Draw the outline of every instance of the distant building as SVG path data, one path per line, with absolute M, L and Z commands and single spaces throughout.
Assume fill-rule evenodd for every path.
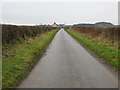
M 58 25 L 54 22 L 52 25 L 52 27 L 58 27 Z

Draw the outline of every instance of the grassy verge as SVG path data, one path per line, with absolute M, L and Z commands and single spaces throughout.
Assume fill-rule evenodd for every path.
M 114 68 L 118 69 L 118 49 L 113 47 L 109 45 L 107 45 L 98 41 L 96 41 L 81 35 L 78 33 L 72 30 L 66 30 L 67 32 L 82 44 L 88 48 L 92 51 L 94 52 L 101 57 L 109 64 L 113 66 Z
M 7 47 L 3 47 L 3 69 L 2 67 L 3 71 L 3 78 L 2 76 L 3 81 L 2 84 L 4 89 L 5 88 L 15 88 L 21 81 L 29 72 L 37 62 L 38 60 L 38 56 L 42 55 L 42 54 L 53 38 L 56 33 L 57 33 L 58 29 L 54 30 L 53 30 L 49 32 L 44 33 L 33 38 L 29 38 L 24 41 L 20 43 L 15 44 L 17 45 Z

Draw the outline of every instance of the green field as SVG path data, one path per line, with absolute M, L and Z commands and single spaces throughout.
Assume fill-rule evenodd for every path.
M 3 45 L 3 64 L 2 62 L 3 66 L 2 68 L 3 70 L 3 74 L 2 78 L 3 82 L 2 81 L 3 88 L 14 88 L 20 83 L 22 79 L 24 79 L 34 66 L 39 60 L 39 59 L 42 55 L 49 44 L 57 32 L 59 30 L 57 29 L 55 30 L 54 30 L 47 32 L 41 34 L 31 38 L 28 38 L 21 42 L 17 43 L 14 45 L 9 46 L 5 46 L 5 48 Z

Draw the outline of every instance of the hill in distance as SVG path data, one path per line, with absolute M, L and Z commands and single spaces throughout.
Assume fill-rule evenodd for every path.
M 94 24 L 88 24 L 84 23 L 82 24 L 83 23 L 79 24 L 75 24 L 72 26 L 113 26 L 113 24 L 109 22 L 98 22 Z

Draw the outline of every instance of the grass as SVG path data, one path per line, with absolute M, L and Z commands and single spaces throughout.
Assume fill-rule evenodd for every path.
M 79 34 L 79 33 L 76 32 L 72 30 L 65 30 L 78 41 L 86 47 L 88 48 L 95 53 L 104 59 L 107 63 L 111 65 L 116 69 L 118 69 L 118 49 L 111 46 L 112 45 L 107 45 L 104 43 L 97 41 L 91 39 Z
M 3 63 L 2 61 L 3 67 L 2 66 L 3 71 L 2 81 L 3 88 L 14 88 L 20 83 L 23 78 L 25 78 L 30 71 L 38 61 L 38 57 L 42 56 L 42 55 L 49 44 L 53 38 L 56 33 L 57 33 L 58 29 L 54 30 L 53 30 L 49 32 L 44 33 L 33 38 L 29 38 L 20 43 L 17 43 L 16 45 L 5 47 L 3 47 Z

